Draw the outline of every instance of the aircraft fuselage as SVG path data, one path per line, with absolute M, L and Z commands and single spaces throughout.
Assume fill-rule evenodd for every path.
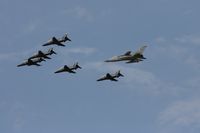
M 135 57 L 131 55 L 128 56 L 122 55 L 118 56 L 115 56 L 110 59 L 109 59 L 104 62 L 112 62 L 123 61 L 134 60 L 135 58 Z

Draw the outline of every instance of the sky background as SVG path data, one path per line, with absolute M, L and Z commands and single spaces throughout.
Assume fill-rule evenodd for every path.
M 87 0 L 58 0 L 54 1 L 50 0 L 0 0 L 0 99 L 0 133 L 124 133 L 199 133 L 200 129 L 200 59 L 200 29 L 199 0 Z M 42 47 L 42 44 L 53 36 L 60 37 L 67 32 L 72 41 L 67 43 L 65 47 L 53 47 L 59 55 L 51 55 L 53 59 L 42 63 L 42 67 L 15 67 L 38 50 L 46 50 L 50 47 Z M 129 50 L 135 51 L 144 44 L 148 46 L 144 53 L 146 60 L 137 64 L 126 64 L 122 62 L 116 63 L 104 63 L 103 61 L 115 55 L 122 54 Z M 119 69 L 126 76 L 119 79 L 119 82 L 96 82 L 97 79 L 107 72 L 114 72 Z M 54 74 L 55 70 L 64 65 L 70 65 L 78 61 L 83 68 L 77 71 L 76 75 L 66 73 Z

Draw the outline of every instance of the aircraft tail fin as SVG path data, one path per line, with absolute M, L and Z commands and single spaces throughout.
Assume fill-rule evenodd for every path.
M 66 32 L 65 35 L 61 38 L 61 42 L 71 41 L 72 40 L 68 38 L 68 34 Z
M 47 50 L 49 51 L 47 52 L 49 55 L 54 54 L 58 54 L 53 50 L 55 49 L 51 48 Z
M 137 52 L 135 53 L 143 54 L 143 53 L 147 46 L 145 45 L 141 47 L 137 50 Z
M 122 76 L 120 77 L 124 77 L 123 73 L 122 75 L 120 70 L 119 69 L 116 73 L 117 78 L 118 77 Z
M 83 67 L 80 67 L 78 62 L 77 62 L 72 66 L 76 69 L 79 68 L 80 69 Z

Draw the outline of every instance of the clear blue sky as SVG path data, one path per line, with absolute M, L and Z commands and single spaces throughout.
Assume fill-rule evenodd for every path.
M 92 0 L 59 0 L 55 1 L 39 0 L 0 0 L 0 84 L 0 133 L 124 133 L 199 133 L 200 127 L 200 70 L 200 51 L 200 30 L 199 26 L 200 22 L 200 1 L 196 0 Z M 15 66 L 38 50 L 47 50 L 47 47 L 42 47 L 43 43 L 53 36 L 61 37 L 64 33 L 68 33 L 73 42 L 68 42 L 66 47 L 54 47 L 58 55 L 53 55 L 51 60 L 42 63 L 42 67 L 24 67 L 18 68 Z M 148 45 L 144 55 L 148 59 L 138 64 L 108 63 L 102 62 L 114 55 L 125 53 L 128 50 L 135 50 L 144 44 Z M 125 76 L 117 82 L 96 82 L 96 79 L 105 73 L 109 72 L 113 72 L 120 69 Z M 78 61 L 83 68 L 77 71 L 76 75 L 66 73 L 57 75 L 53 73 L 58 68 L 65 64 L 70 65 Z

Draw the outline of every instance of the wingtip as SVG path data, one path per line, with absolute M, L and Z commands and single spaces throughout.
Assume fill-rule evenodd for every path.
M 97 82 L 102 81 L 101 79 L 98 79 L 96 80 Z

